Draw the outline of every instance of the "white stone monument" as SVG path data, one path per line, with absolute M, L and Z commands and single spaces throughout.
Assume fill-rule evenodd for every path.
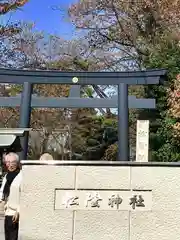
M 148 162 L 149 148 L 149 120 L 137 120 L 136 143 L 136 161 L 139 162 Z
M 40 162 L 38 161 L 24 161 L 22 166 L 23 180 L 20 213 L 20 240 L 108 240 L 115 240 L 119 239 L 124 240 L 171 240 L 179 240 L 180 232 L 180 183 L 179 179 L 180 171 L 180 163 L 158 163 L 148 162 L 144 163 L 132 162 L 127 163 L 117 162 L 111 162 L 55 161 Z

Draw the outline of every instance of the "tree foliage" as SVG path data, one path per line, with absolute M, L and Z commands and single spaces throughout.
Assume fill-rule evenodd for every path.
M 131 1 L 113 0 L 109 1 L 105 0 L 104 1 L 94 0 L 92 1 L 86 0 L 73 4 L 69 10 L 69 14 L 73 22 L 78 29 L 84 29 L 88 40 L 90 44 L 91 48 L 101 49 L 103 53 L 109 54 L 109 52 L 113 53 L 111 59 L 107 61 L 109 63 L 107 67 L 110 68 L 115 66 L 121 69 L 143 68 L 142 60 L 144 56 L 150 55 L 149 46 L 156 45 L 156 41 L 160 41 L 159 36 L 163 34 L 165 31 L 174 36 L 178 37 L 177 30 L 179 26 L 179 1 L 156 0 L 156 1 L 147 0 L 137 1 Z M 112 59 L 113 57 L 114 64 L 112 64 Z
M 162 39 L 160 43 L 153 47 L 151 51 L 151 55 L 145 59 L 144 64 L 147 68 L 164 68 L 168 70 L 168 77 L 164 84 L 160 86 L 150 86 L 146 88 L 146 97 L 155 97 L 157 101 L 157 109 L 148 113 L 144 112 L 144 117 L 151 119 L 150 149 L 151 147 L 151 158 L 156 161 L 179 161 L 180 153 L 179 146 L 174 129 L 178 126 L 179 119 L 176 114 L 177 108 L 177 98 L 176 93 L 178 89 L 178 83 L 177 76 L 180 70 L 179 66 L 180 66 L 179 58 L 180 50 L 179 42 L 167 36 Z
M 29 0 L 16 0 L 12 1 L 6 0 L 8 1 L 1 1 L 0 6 L 0 15 L 2 15 L 8 13 L 9 11 L 16 10 L 16 9 L 21 7 L 25 5 L 28 1 Z
M 64 144 L 64 148 L 71 145 L 72 157 L 78 159 L 83 157 L 85 159 L 103 159 L 104 153 L 108 146 L 106 141 L 103 140 L 103 136 L 102 123 L 95 124 L 95 120 L 98 112 L 93 109 L 32 109 L 31 118 L 31 126 L 34 130 L 31 134 L 29 154 L 32 159 L 37 159 L 43 151 L 47 150 L 47 144 L 49 144 L 49 138 L 55 139 L 52 135 L 57 137 L 57 133 L 63 132 L 67 129 L 70 136 L 66 140 L 70 142 Z M 8 67 L 15 68 L 42 69 L 50 70 L 73 71 L 95 70 L 98 66 L 93 60 L 93 56 L 87 57 L 87 45 L 81 46 L 79 40 L 70 42 L 65 41 L 59 37 L 53 36 L 46 36 L 42 33 L 34 31 L 34 24 L 21 23 L 21 31 L 10 38 L 9 37 L 7 47 L 9 47 L 13 53 L 14 58 L 11 58 L 11 65 Z M 33 92 L 36 96 L 53 97 L 68 97 L 69 93 L 69 86 L 51 84 L 47 85 L 43 84 L 33 86 Z M 19 117 L 19 108 L 6 108 L 1 110 L 0 122 L 1 126 L 12 127 L 18 127 Z M 101 94 L 106 96 L 100 87 L 96 86 L 92 87 L 88 86 L 84 86 L 81 90 L 82 97 L 93 97 Z M 16 85 L 9 86 L 4 86 L 1 92 L 1 96 L 16 96 L 22 92 L 22 86 Z M 59 148 L 53 155 L 57 158 L 61 160 L 63 148 Z M 10 57 L 6 55 L 4 57 L 4 66 L 7 66 Z M 92 141 L 97 141 L 96 138 L 100 139 L 96 147 L 92 145 Z M 97 153 L 92 152 L 95 148 Z M 71 156 L 62 156 L 68 158 Z M 105 113 L 103 110 L 101 113 Z M 88 128 L 89 130 L 87 135 Z
M 77 28 L 83 29 L 89 43 L 92 49 L 99 49 L 107 54 L 113 52 L 113 62 L 111 57 L 107 69 L 117 70 L 159 68 L 165 68 L 169 70 L 168 78 L 164 86 L 148 86 L 144 88 L 144 97 L 154 98 L 158 101 L 156 110 L 141 111 L 139 118 L 150 119 L 150 144 L 151 160 L 160 161 L 177 161 L 179 158 L 179 145 L 175 137 L 173 129 L 178 127 L 178 118 L 172 115 L 178 108 L 173 99 L 172 85 L 176 76 L 179 72 L 179 40 L 180 14 L 178 10 L 180 6 L 180 1 L 174 1 L 161 0 L 151 1 L 147 0 L 137 1 L 123 1 L 119 0 L 105 1 L 94 0 L 90 2 L 86 0 L 73 4 L 69 10 L 69 14 L 73 22 Z M 171 88 L 171 94 L 166 90 Z M 170 111 L 169 106 L 172 108 Z
M 18 9 L 24 6 L 28 1 L 29 0 L 14 0 L 12 1 L 10 0 L 0 1 L 0 16 L 4 15 L 10 12 Z M 9 21 L 7 21 L 7 24 L 0 24 L 0 40 L 5 37 L 9 37 L 20 32 L 21 31 L 20 27 L 18 23 L 12 23 Z
M 168 78 L 164 86 L 129 86 L 129 93 L 140 97 L 155 98 L 157 102 L 157 110 L 139 111 L 130 109 L 130 141 L 131 147 L 135 147 L 136 119 L 141 118 L 150 120 L 150 160 L 161 161 L 178 161 L 180 154 L 180 150 L 179 95 L 179 64 L 180 47 L 179 43 L 180 11 L 180 2 L 176 0 L 144 0 L 140 1 L 106 0 L 83 0 L 71 5 L 68 12 L 71 21 L 82 34 L 78 38 L 67 41 L 58 36 L 49 36 L 42 32 L 34 31 L 34 24 L 21 23 L 0 26 L 0 52 L 0 62 L 1 67 L 55 70 L 66 71 L 112 71 L 139 70 L 151 68 L 168 68 Z M 97 114 L 97 110 L 93 109 L 33 109 L 31 125 L 34 129 L 48 129 L 49 137 L 54 129 L 63 129 L 68 126 L 70 132 L 72 149 L 74 159 L 88 159 L 117 160 L 117 115 L 112 113 L 111 109 L 101 110 L 101 115 Z M 69 92 L 69 86 L 62 85 L 35 85 L 32 93 L 38 96 L 68 97 Z M 82 86 L 81 95 L 91 97 L 97 96 L 105 98 L 116 93 L 117 89 L 110 86 Z M 10 109 L 0 111 L 0 123 L 4 126 L 18 126 L 19 114 L 19 109 Z M 28 1 L 7 1 L 0 4 L 0 15 L 4 14 L 24 5 Z M 5 86 L 1 86 L 0 92 L 1 96 L 7 96 L 21 94 L 22 86 L 12 85 L 9 89 Z

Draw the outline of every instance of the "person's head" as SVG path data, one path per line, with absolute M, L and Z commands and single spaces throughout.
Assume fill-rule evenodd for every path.
M 42 161 L 50 160 L 54 160 L 51 154 L 47 153 L 43 153 L 45 154 L 42 154 L 39 160 Z
M 15 153 L 11 152 L 9 153 L 6 155 L 5 155 L 4 159 L 6 167 L 7 167 L 8 171 L 12 172 L 19 168 L 20 167 L 20 163 L 19 156 Z
M 6 158 L 6 153 L 4 153 L 3 156 L 3 163 L 6 169 L 8 168 L 9 163 L 6 159 L 5 156 Z

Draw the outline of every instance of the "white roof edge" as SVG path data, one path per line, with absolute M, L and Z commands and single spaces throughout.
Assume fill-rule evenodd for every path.
M 0 137 L 0 147 L 7 147 L 11 145 L 12 145 L 16 138 L 16 135 L 5 135 L 4 133 L 4 135 Z
M 13 135 L 20 136 L 24 134 L 24 132 L 29 131 L 32 129 L 30 128 L 0 128 L 0 135 Z

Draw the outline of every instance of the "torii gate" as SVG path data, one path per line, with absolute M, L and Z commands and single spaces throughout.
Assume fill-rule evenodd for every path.
M 128 108 L 155 108 L 155 99 L 138 99 L 134 96 L 128 96 L 128 85 L 140 85 L 159 84 L 161 80 L 164 80 L 166 76 L 166 70 L 162 69 L 158 70 L 136 71 L 128 72 L 62 72 L 60 71 L 22 70 L 0 69 L 0 83 L 19 84 L 23 84 L 23 91 L 21 97 L 0 97 L 0 107 L 15 107 L 20 106 L 20 119 L 19 128 L 29 128 L 30 123 L 31 107 L 42 108 L 118 108 L 118 159 L 121 161 L 129 161 L 129 141 Z M 70 92 L 70 97 L 66 98 L 36 97 L 32 97 L 32 92 L 33 84 L 65 84 L 72 85 Z M 80 98 L 80 85 L 118 85 L 118 96 L 110 99 L 94 98 Z M 21 158 L 25 160 L 27 156 L 28 146 L 28 132 L 26 132 L 23 138 L 22 145 L 23 150 Z

